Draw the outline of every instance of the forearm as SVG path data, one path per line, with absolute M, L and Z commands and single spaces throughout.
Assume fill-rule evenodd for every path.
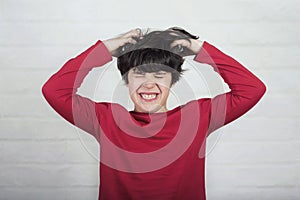
M 211 65 L 216 72 L 220 74 L 220 75 L 228 85 L 231 90 L 231 94 L 247 99 L 260 98 L 265 92 L 266 88 L 263 82 L 251 72 L 242 65 L 237 61 L 231 57 L 222 52 L 218 49 L 212 45 L 205 41 L 202 47 L 199 52 L 195 57 L 194 60 L 198 62 L 207 64 Z
M 252 73 L 233 58 L 225 54 L 219 50 L 215 47 L 206 42 L 204 42 L 203 46 L 199 52 L 194 59 L 195 61 L 211 65 L 216 72 L 219 73 L 224 80 L 228 85 L 231 91 L 224 94 L 221 94 L 211 98 L 202 99 L 198 100 L 200 105 L 205 105 L 204 107 L 208 109 L 209 115 L 209 125 L 208 134 L 221 127 L 227 124 L 241 116 L 251 109 L 261 98 L 264 94 L 266 90 L 266 87 L 262 81 Z
M 64 90 L 72 91 L 72 93 L 76 93 L 77 90 L 80 86 L 86 76 L 93 68 L 97 66 L 101 66 L 112 60 L 112 58 L 109 52 L 104 45 L 100 40 L 83 52 L 74 58 L 67 61 L 58 72 L 51 76 L 48 81 L 44 84 L 43 88 L 43 92 L 47 97 L 49 92 L 58 92 Z
M 49 78 L 49 80 L 43 85 L 42 90 L 44 96 L 48 103 L 62 116 L 70 122 L 74 124 L 73 115 L 74 112 L 82 112 L 89 107 L 92 107 L 93 102 L 76 94 L 78 88 L 79 88 L 87 74 L 96 66 L 101 66 L 113 59 L 103 43 L 99 39 L 99 41 L 77 56 L 71 59 L 65 63 L 61 69 Z

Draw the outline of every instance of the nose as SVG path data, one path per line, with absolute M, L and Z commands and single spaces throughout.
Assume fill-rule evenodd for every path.
M 148 80 L 146 81 L 142 84 L 143 86 L 144 87 L 150 89 L 154 87 L 155 86 L 155 82 L 151 81 L 152 80 Z
M 142 83 L 142 87 L 144 87 L 148 89 L 154 88 L 156 85 L 155 79 L 153 75 L 153 73 L 145 73 L 145 76 Z

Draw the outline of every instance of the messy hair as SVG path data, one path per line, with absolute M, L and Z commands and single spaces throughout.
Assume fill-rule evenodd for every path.
M 177 82 L 185 70 L 182 69 L 182 65 L 184 61 L 183 57 L 190 54 L 189 50 L 180 46 L 176 46 L 171 48 L 171 43 L 176 40 L 180 39 L 184 39 L 190 42 L 189 38 L 190 39 L 198 39 L 199 37 L 191 34 L 185 30 L 181 28 L 177 27 L 172 27 L 162 31 L 153 31 L 148 33 L 144 33 L 142 38 L 132 37 L 138 42 L 134 44 L 128 43 L 118 49 L 119 54 L 117 60 L 117 65 L 122 77 L 126 84 L 128 84 L 128 77 L 127 73 L 131 68 L 135 68 L 140 71 L 145 72 L 151 72 L 164 71 L 171 72 L 172 78 L 171 85 Z

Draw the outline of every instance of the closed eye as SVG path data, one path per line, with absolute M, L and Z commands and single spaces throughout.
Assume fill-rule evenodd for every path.
M 145 73 L 140 71 L 136 71 L 133 73 L 135 77 L 142 77 L 146 74 Z
M 140 77 L 144 77 L 144 75 L 134 75 L 134 77 L 139 78 Z
M 154 77 L 157 78 L 164 78 L 166 74 L 165 72 L 158 72 L 154 74 Z

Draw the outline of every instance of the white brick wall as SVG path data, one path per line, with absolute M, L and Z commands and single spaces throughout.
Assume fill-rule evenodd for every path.
M 104 1 L 100 0 L 84 1 L 65 0 L 67 1 L 1 0 L 0 5 L 0 159 L 0 200 L 70 199 L 74 200 L 89 199 L 97 199 L 99 179 L 97 155 L 99 151 L 99 147 L 95 140 L 87 134 L 79 131 L 65 121 L 48 106 L 41 95 L 41 85 L 69 59 L 77 55 L 99 39 L 106 39 L 136 27 L 167 28 L 171 26 L 181 26 L 200 36 L 201 40 L 206 40 L 238 60 L 264 81 L 267 86 L 267 93 L 255 108 L 237 120 L 219 130 L 209 138 L 208 147 L 215 146 L 207 158 L 207 199 L 216 200 L 238 199 L 249 200 L 257 199 L 264 200 L 293 200 L 300 199 L 300 138 L 299 133 L 300 71 L 298 67 L 300 60 L 300 14 L 300 0 L 221 0 L 205 1 L 201 0 L 171 1 L 154 0 L 150 1 Z

